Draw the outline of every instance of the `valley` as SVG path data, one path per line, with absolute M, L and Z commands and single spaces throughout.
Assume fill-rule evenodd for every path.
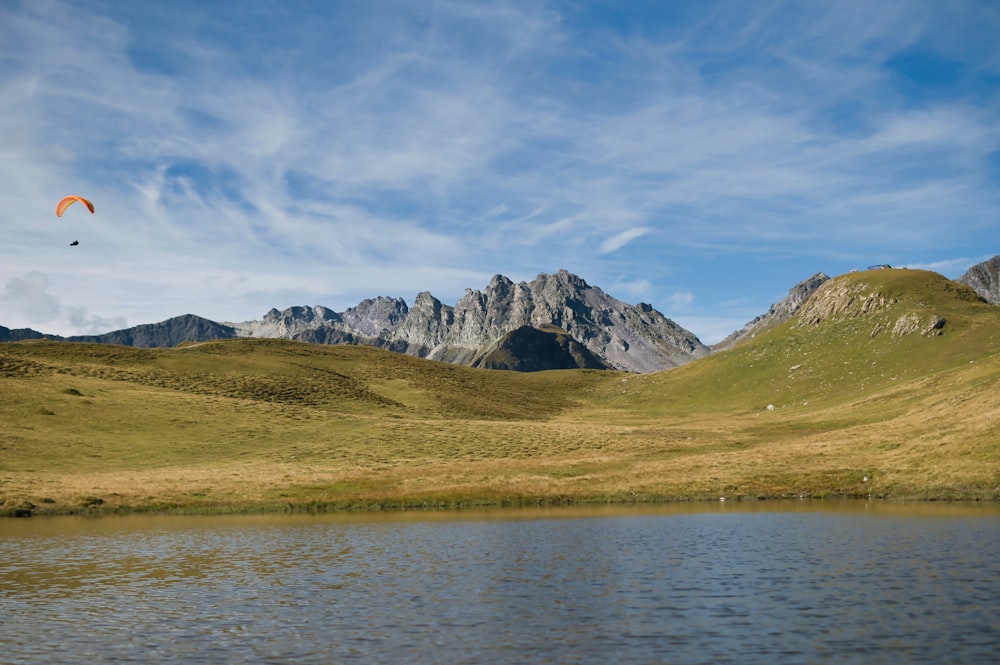
M 37 340 L 0 344 L 0 512 L 11 515 L 130 511 L 199 512 L 304 511 L 572 503 L 865 497 L 895 499 L 1000 499 L 1000 309 L 984 302 L 968 288 L 926 271 L 886 270 L 844 275 L 827 282 L 788 320 L 727 349 L 672 369 L 644 374 L 576 369 L 525 373 L 471 368 L 358 345 L 319 345 L 279 339 L 229 339 L 157 349 Z

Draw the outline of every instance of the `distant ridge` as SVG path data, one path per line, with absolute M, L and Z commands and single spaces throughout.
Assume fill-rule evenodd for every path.
M 10 329 L 0 325 L 0 342 L 11 342 L 28 340 L 33 339 L 38 339 L 61 340 L 61 337 L 53 335 L 47 335 L 31 329 L 26 328 L 18 329 Z
M 261 319 L 237 323 L 217 322 L 190 314 L 98 335 L 61 337 L 27 329 L 0 328 L 0 343 L 39 339 L 124 345 L 144 348 L 171 347 L 184 343 L 237 338 L 287 339 L 310 343 L 367 345 L 413 356 L 461 365 L 522 371 L 562 368 L 607 368 L 643 373 L 676 367 L 718 351 L 728 349 L 776 327 L 797 314 L 830 277 L 820 272 L 792 287 L 786 297 L 711 348 L 648 304 L 628 305 L 563 269 L 552 275 L 540 274 L 534 281 L 515 283 L 501 275 L 495 275 L 483 291 L 468 289 L 453 307 L 443 304 L 428 292 L 420 292 L 411 307 L 402 299 L 382 296 L 365 300 L 341 313 L 322 306 L 293 306 L 284 310 L 270 309 Z M 1000 255 L 973 267 L 958 280 L 991 304 L 1000 304 Z
M 261 319 L 236 323 L 219 323 L 190 314 L 98 335 L 74 336 L 65 341 L 126 345 L 145 348 L 172 347 L 182 343 L 241 337 L 288 339 L 317 344 L 361 344 L 454 364 L 504 368 L 528 371 L 560 367 L 610 368 L 632 372 L 648 372 L 675 367 L 708 354 L 711 350 L 695 336 L 647 304 L 629 305 L 563 269 L 553 275 L 541 274 L 533 281 L 516 283 L 501 275 L 495 275 L 483 291 L 468 289 L 453 307 L 443 304 L 426 291 L 418 294 L 411 309 L 403 299 L 378 296 L 339 313 L 323 306 L 294 306 L 281 311 L 272 308 Z M 44 336 L 26 329 L 6 334 L 10 341 Z
M 187 314 L 158 323 L 141 325 L 100 335 L 66 337 L 66 341 L 124 345 L 142 348 L 172 347 L 184 342 L 204 341 L 233 338 L 237 335 L 232 327 L 193 315 Z

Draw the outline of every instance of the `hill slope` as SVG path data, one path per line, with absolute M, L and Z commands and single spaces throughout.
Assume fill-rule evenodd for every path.
M 1000 367 L 1000 309 L 984 303 L 968 288 L 927 271 L 882 270 L 848 274 L 829 281 L 786 323 L 734 348 L 662 374 L 631 377 L 606 395 L 609 409 L 632 412 L 638 420 L 687 421 L 694 439 L 729 441 L 732 447 L 724 463 L 757 469 L 753 485 L 767 495 L 779 489 L 811 493 L 800 479 L 829 477 L 841 491 L 879 495 L 958 496 L 975 486 L 1000 498 Z
M 1000 310 L 983 302 L 969 289 L 933 273 L 885 269 L 829 279 L 791 319 L 733 348 L 670 370 L 646 375 L 583 370 L 525 373 L 478 370 L 355 346 L 321 346 L 278 340 L 227 340 L 167 349 L 30 341 L 0 344 L 0 511 L 30 513 L 126 508 L 167 510 L 322 509 L 361 505 L 466 505 L 477 503 L 634 500 L 845 495 L 923 498 L 1000 498 Z

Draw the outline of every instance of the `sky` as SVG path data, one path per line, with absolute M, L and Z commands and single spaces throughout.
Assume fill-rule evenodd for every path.
M 217 321 L 244 322 L 293 305 L 321 305 L 340 311 L 376 296 L 401 297 L 410 305 L 421 290 L 452 306 L 468 288 L 483 290 L 496 273 L 523 282 L 564 268 L 628 304 L 648 303 L 708 343 L 717 342 L 785 296 L 792 286 L 820 271 L 832 276 L 877 263 L 930 269 L 952 278 L 1000 252 L 1000 6 L 995 0 L 892 1 L 418 0 L 262 1 L 0 0 L 0 325 L 64 335 L 101 333 L 190 313 Z M 77 204 L 57 219 L 54 204 L 69 193 L 93 200 L 95 215 Z

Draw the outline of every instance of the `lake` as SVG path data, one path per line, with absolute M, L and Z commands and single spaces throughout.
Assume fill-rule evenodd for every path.
M 643 663 L 995 663 L 1000 652 L 1000 506 L 988 505 L 797 502 L 427 513 L 197 517 L 152 516 L 0 519 L 0 662 L 5 663 Z

